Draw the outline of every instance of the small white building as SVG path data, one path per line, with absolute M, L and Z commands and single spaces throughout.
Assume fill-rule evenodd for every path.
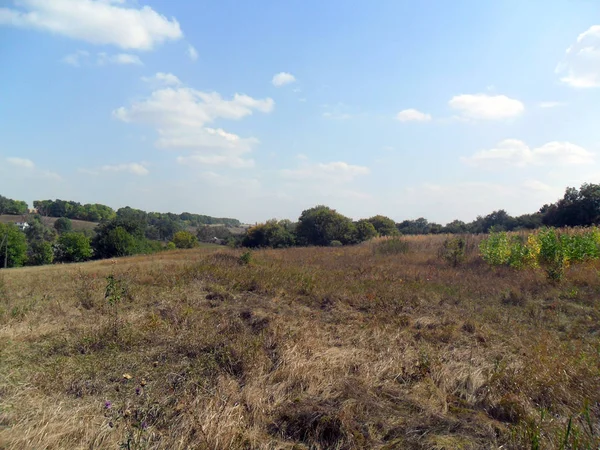
M 30 227 L 30 225 L 26 222 L 16 222 L 15 224 L 21 231 L 25 231 L 26 229 Z

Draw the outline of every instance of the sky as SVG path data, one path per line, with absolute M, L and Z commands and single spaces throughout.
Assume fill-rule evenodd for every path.
M 423 217 L 442 224 L 458 218 L 467 221 L 501 208 L 513 215 L 534 212 L 561 197 L 567 185 L 578 187 L 585 182 L 600 183 L 600 3 L 594 0 L 506 0 L 493 2 L 455 1 L 258 0 L 251 2 L 221 0 L 0 0 L 0 195 L 28 201 L 53 198 L 164 212 L 187 212 L 236 218 L 249 224 L 275 218 L 296 219 L 304 209 L 323 203 L 355 219 L 384 214 L 398 221 Z

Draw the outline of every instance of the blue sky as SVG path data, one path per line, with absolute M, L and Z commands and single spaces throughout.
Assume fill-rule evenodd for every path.
M 531 212 L 561 196 L 565 187 L 600 181 L 597 155 L 600 150 L 600 5 L 587 0 L 478 2 L 472 1 L 290 1 L 0 0 L 0 194 L 19 199 L 59 198 L 160 211 L 188 211 L 255 222 L 275 217 L 296 219 L 303 209 L 324 203 L 355 219 L 381 213 L 398 220 L 421 217 L 444 223 L 456 218 L 468 221 L 502 207 L 512 214 Z

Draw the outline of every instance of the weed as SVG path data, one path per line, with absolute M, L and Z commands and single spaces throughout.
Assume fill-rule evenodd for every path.
M 373 250 L 374 254 L 379 255 L 396 255 L 403 254 L 407 253 L 409 249 L 408 242 L 402 238 L 394 237 L 392 238 L 382 239 L 375 242 L 373 246 Z
M 249 265 L 252 261 L 252 252 L 250 251 L 245 251 L 239 258 L 239 264 L 242 265 Z

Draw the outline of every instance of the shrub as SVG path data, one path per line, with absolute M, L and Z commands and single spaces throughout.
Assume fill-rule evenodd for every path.
M 510 248 L 508 236 L 506 232 L 492 232 L 488 238 L 483 240 L 480 245 L 480 252 L 483 259 L 490 265 L 501 265 L 508 264 L 510 256 Z
M 368 222 L 372 224 L 377 233 L 381 236 L 397 236 L 400 234 L 396 226 L 395 221 L 387 217 L 381 215 L 377 215 L 368 219 Z
M 466 254 L 466 242 L 464 238 L 460 237 L 455 237 L 451 238 L 447 238 L 443 243 L 438 253 L 441 258 L 454 267 L 456 267 L 464 261 Z
M 27 261 L 29 265 L 39 265 L 52 264 L 54 257 L 54 250 L 52 244 L 48 242 L 44 241 L 36 241 L 30 244 Z
M 290 231 L 286 221 L 277 222 L 276 220 L 270 220 L 263 224 L 259 224 L 253 227 L 249 228 L 242 241 L 242 245 L 246 247 L 257 248 L 263 247 L 282 248 L 292 247 L 295 243 L 295 238 L 291 231 Z
M 537 236 L 540 245 L 539 262 L 544 268 L 548 277 L 551 281 L 560 282 L 564 275 L 564 271 L 569 263 L 568 257 L 566 253 L 567 239 L 562 238 L 556 230 L 552 228 L 541 229 Z
M 409 243 L 400 238 L 397 237 L 389 239 L 386 239 L 379 241 L 374 245 L 373 250 L 375 254 L 386 255 L 403 254 L 408 252 L 409 248 L 408 244 Z
M 82 262 L 90 259 L 93 254 L 89 238 L 80 233 L 72 232 L 68 233 L 65 233 L 59 237 L 56 248 L 56 260 L 64 262 Z
M 369 220 L 362 219 L 355 223 L 355 237 L 354 241 L 357 243 L 367 241 L 375 237 L 377 237 L 378 233 L 373 224 Z M 396 235 L 399 234 L 396 229 Z
M 177 248 L 175 244 L 176 243 L 170 242 L 166 245 L 166 249 L 169 250 L 173 250 Z
M 252 253 L 249 251 L 245 251 L 239 258 L 239 263 L 242 265 L 249 265 L 252 261 Z
M 330 246 L 333 247 L 341 247 L 344 245 L 338 240 L 334 240 L 330 242 Z
M 61 217 L 55 221 L 54 226 L 55 230 L 60 234 L 73 231 L 72 230 L 72 222 L 69 218 L 63 217 Z
M 198 238 L 191 233 L 187 231 L 179 231 L 174 234 L 172 242 L 174 243 L 177 248 L 182 249 L 188 249 L 196 247 L 198 244 Z

